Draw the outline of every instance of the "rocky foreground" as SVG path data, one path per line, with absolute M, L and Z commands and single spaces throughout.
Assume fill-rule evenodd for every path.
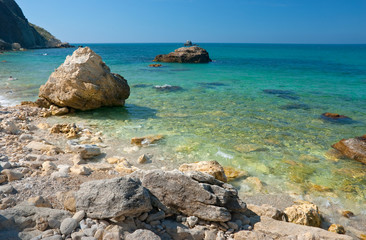
M 328 231 L 320 228 L 322 219 L 317 206 L 308 202 L 300 201 L 283 211 L 268 205 L 257 206 L 244 203 L 238 196 L 237 190 L 227 182 L 227 177 L 222 167 L 216 162 L 204 162 L 181 165 L 180 170 L 166 171 L 159 169 L 141 170 L 140 166 L 149 164 L 148 156 L 142 155 L 137 161 L 132 163 L 123 156 L 105 157 L 107 149 L 103 141 L 103 134 L 73 124 L 59 123 L 52 126 L 44 116 L 57 115 L 54 109 L 25 106 L 19 106 L 8 108 L 0 108 L 0 161 L 1 167 L 0 184 L 0 239 L 81 239 L 85 240 L 100 239 L 278 239 L 351 239 L 353 237 L 336 233 L 344 233 L 343 226 L 332 224 Z M 131 140 L 131 145 L 138 148 L 162 138 L 157 137 L 135 138 Z

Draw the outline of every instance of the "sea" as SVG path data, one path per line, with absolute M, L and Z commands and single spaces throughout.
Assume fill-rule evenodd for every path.
M 182 43 L 126 44 L 77 44 L 89 47 L 99 54 L 112 71 L 126 78 L 131 88 L 131 94 L 124 107 L 105 108 L 72 114 L 73 121 L 87 121 L 99 128 L 107 135 L 117 141 L 128 141 L 134 136 L 163 135 L 165 139 L 156 145 L 162 155 L 176 163 L 215 160 L 223 165 L 246 171 L 248 175 L 260 179 L 263 186 L 259 191 L 266 194 L 287 193 L 298 198 L 315 201 L 324 208 L 336 208 L 353 211 L 357 215 L 366 215 L 366 165 L 340 156 L 330 146 L 344 138 L 350 138 L 366 134 L 366 45 L 308 45 L 286 44 L 232 44 L 200 43 L 209 53 L 212 62 L 205 64 L 162 63 L 160 68 L 149 67 L 156 55 L 168 53 L 182 46 Z M 21 52 L 6 52 L 0 55 L 0 104 L 5 106 L 18 104 L 22 101 L 37 99 L 39 87 L 46 82 L 49 76 L 75 49 L 40 49 Z M 246 179 L 239 179 L 233 182 L 241 194 L 254 194 Z M 330 121 L 321 117 L 324 112 L 338 113 L 352 118 L 344 121 Z M 160 91 L 153 87 L 167 84 L 181 87 L 171 91 Z

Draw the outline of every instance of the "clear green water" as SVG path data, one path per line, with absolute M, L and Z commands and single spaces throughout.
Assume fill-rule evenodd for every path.
M 86 120 L 97 125 L 112 138 L 127 140 L 135 136 L 162 134 L 167 137 L 158 147 L 169 158 L 187 162 L 205 160 L 216 160 L 223 164 L 246 170 L 253 176 L 259 177 L 265 184 L 265 192 L 283 191 L 301 195 L 315 196 L 338 203 L 343 207 L 360 213 L 366 204 L 366 166 L 353 160 L 334 158 L 329 152 L 332 144 L 342 139 L 366 134 L 366 45 L 281 45 L 259 44 L 201 44 L 209 53 L 214 62 L 207 64 L 183 64 L 165 63 L 162 68 L 148 68 L 155 55 L 172 51 L 182 45 L 178 44 L 89 44 L 91 48 L 100 55 L 113 72 L 123 75 L 131 85 L 131 95 L 124 108 L 111 108 L 79 113 L 73 118 Z M 75 49 L 48 49 L 4 54 L 0 56 L 0 103 L 4 105 L 16 103 L 22 100 L 36 100 L 39 86 L 45 82 L 52 71 L 62 63 L 67 55 Z M 323 112 L 333 112 L 349 116 L 355 121 L 347 125 L 324 121 L 320 116 Z M 184 90 L 173 92 L 160 92 L 151 87 L 164 84 L 181 86 Z M 267 94 L 264 89 L 289 90 L 289 94 Z M 241 179 L 234 183 L 245 192 L 246 187 Z M 329 189 L 320 192 L 313 185 L 318 185 Z M 8 81 L 9 76 L 17 77 L 15 81 Z M 145 84 L 145 87 L 133 87 L 137 84 Z

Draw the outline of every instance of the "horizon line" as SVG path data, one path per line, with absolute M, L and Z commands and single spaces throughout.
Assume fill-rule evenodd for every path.
M 262 44 L 283 45 L 366 45 L 366 43 L 262 43 L 234 42 L 195 42 L 195 44 Z M 184 42 L 69 42 L 67 43 L 74 44 L 184 44 Z

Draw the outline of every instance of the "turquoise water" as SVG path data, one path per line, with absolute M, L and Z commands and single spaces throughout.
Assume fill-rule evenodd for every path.
M 360 212 L 365 203 L 366 195 L 366 166 L 356 161 L 337 157 L 332 152 L 330 146 L 341 139 L 366 134 L 366 45 L 281 45 L 259 44 L 200 44 L 207 50 L 214 61 L 208 64 L 186 64 L 164 63 L 162 68 L 148 68 L 155 55 L 171 52 L 182 44 L 88 44 L 96 53 L 100 54 L 111 70 L 125 77 L 131 87 L 131 95 L 124 108 L 113 108 L 77 113 L 73 118 L 86 120 L 98 126 L 111 137 L 124 140 L 137 136 L 162 134 L 166 137 L 159 147 L 163 153 L 171 159 L 189 162 L 204 160 L 216 160 L 225 165 L 245 170 L 262 180 L 265 192 L 285 191 L 303 196 L 317 196 L 336 201 L 346 208 Z M 36 99 L 39 87 L 74 49 L 45 49 L 22 52 L 0 54 L 0 103 L 4 105 L 18 103 L 19 101 Z M 320 116 L 323 112 L 333 112 L 351 117 L 354 121 L 344 124 L 324 121 Z M 163 92 L 155 90 L 152 86 L 165 84 L 181 86 L 183 91 Z M 234 183 L 245 193 L 245 182 L 239 180 Z M 264 90 L 277 90 L 286 91 L 275 94 Z M 13 76 L 18 80 L 8 81 L 9 76 Z

